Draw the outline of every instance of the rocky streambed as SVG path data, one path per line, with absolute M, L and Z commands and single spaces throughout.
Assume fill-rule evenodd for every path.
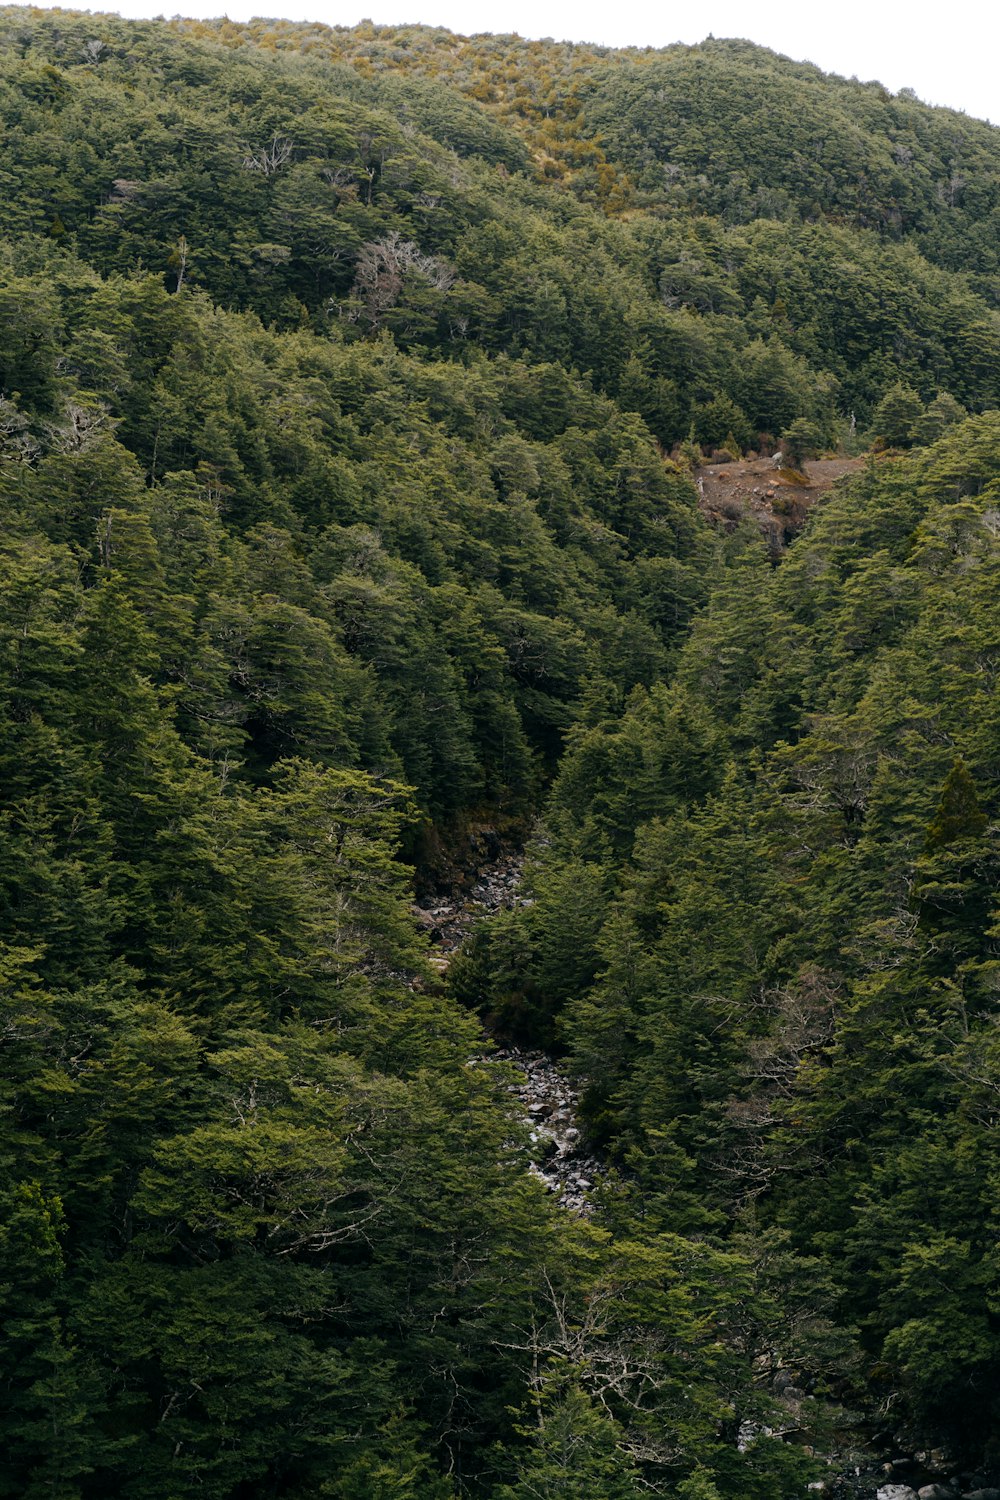
M 499 911 L 523 903 L 520 889 L 524 860 L 519 852 L 507 852 L 492 859 L 479 870 L 472 881 L 460 892 L 434 894 L 423 897 L 413 908 L 414 915 L 431 940 L 430 961 L 441 973 L 446 972 L 451 959 L 477 922 Z
M 490 1054 L 493 1059 L 511 1064 L 518 1072 L 512 1090 L 520 1101 L 534 1150 L 531 1169 L 568 1210 L 581 1215 L 589 1214 L 588 1195 L 603 1171 L 599 1160 L 586 1149 L 577 1120 L 577 1095 L 572 1085 L 556 1063 L 544 1053 L 508 1045 Z
M 587 1150 L 578 1121 L 578 1095 L 570 1079 L 555 1060 L 542 1051 L 521 1047 L 497 1037 L 488 1059 L 509 1065 L 512 1093 L 518 1098 L 534 1150 L 531 1170 L 569 1211 L 585 1216 L 589 1211 L 588 1196 L 603 1170 L 598 1159 Z M 490 859 L 463 893 L 424 896 L 413 912 L 431 939 L 431 962 L 443 975 L 454 955 L 477 922 L 501 910 L 514 907 L 527 900 L 521 893 L 523 855 L 511 851 Z
M 957 1463 L 948 1461 L 943 1455 L 933 1459 L 923 1453 L 891 1460 L 879 1466 L 858 1466 L 853 1473 L 841 1474 L 829 1480 L 815 1482 L 809 1486 L 810 1492 L 827 1500 L 883 1500 L 1000 1500 L 1000 1489 L 982 1482 L 982 1475 L 959 1472 Z

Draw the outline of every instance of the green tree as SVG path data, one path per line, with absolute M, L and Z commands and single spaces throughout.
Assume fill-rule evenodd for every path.
M 878 404 L 873 414 L 871 428 L 872 436 L 886 447 L 908 448 L 913 444 L 917 428 L 924 415 L 924 408 L 917 393 L 904 382 L 898 382 L 887 391 Z

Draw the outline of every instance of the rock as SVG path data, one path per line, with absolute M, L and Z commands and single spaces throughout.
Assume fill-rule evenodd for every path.
M 935 1482 L 922 1487 L 918 1491 L 918 1500 L 955 1500 L 955 1492 L 951 1487 Z
M 876 1493 L 876 1500 L 918 1500 L 917 1494 L 910 1486 L 901 1484 L 888 1484 L 879 1488 Z
M 962 1500 L 1000 1500 L 1000 1489 L 992 1487 L 977 1489 L 963 1493 Z
M 913 1478 L 919 1474 L 921 1466 L 914 1457 L 902 1456 L 891 1460 L 885 1467 L 885 1472 L 902 1481 Z

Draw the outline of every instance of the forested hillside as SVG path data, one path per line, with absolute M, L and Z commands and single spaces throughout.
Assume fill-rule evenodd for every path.
M 996 1032 L 1000 463 L 1000 131 L 734 42 L 630 53 L 424 30 L 155 21 L 11 8 L 0 11 L 0 888 L 4 1066 L 0 1120 L 0 1495 L 38 1500 L 246 1500 L 250 1498 L 786 1500 L 822 1479 L 831 1494 L 875 1495 L 845 1474 L 903 1448 L 971 1487 L 997 1477 Z M 483 1016 L 495 1033 L 550 1048 L 574 1074 L 590 1146 L 606 1164 L 589 1216 L 567 1214 L 528 1171 L 532 1143 L 506 1068 L 489 1062 Z M 698 466 L 782 448 L 787 485 L 816 453 L 866 458 L 779 557 L 737 505 L 721 525 L 699 508 Z M 524 902 L 476 928 L 443 983 L 412 901 L 454 879 L 473 851 L 529 843 Z

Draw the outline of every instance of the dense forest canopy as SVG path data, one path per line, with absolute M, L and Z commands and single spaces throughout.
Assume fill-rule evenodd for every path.
M 785 1500 L 826 1476 L 844 1447 L 939 1452 L 970 1485 L 995 1478 L 1000 1348 L 996 1207 L 1000 597 L 1000 131 L 736 42 L 629 52 L 408 28 L 165 22 L 10 8 L 0 11 L 0 879 L 3 1059 L 0 1125 L 0 1495 L 38 1500 L 246 1500 L 250 1497 Z M 588 1217 L 567 1214 L 528 1171 L 530 1138 L 503 1066 L 490 1062 L 481 1020 L 565 1058 L 605 1171 Z M 720 526 L 699 506 L 698 465 L 781 448 L 790 464 L 835 451 L 860 463 L 780 557 L 738 509 Z M 478 926 L 442 983 L 411 902 L 453 876 L 463 850 L 529 841 L 524 903 Z

